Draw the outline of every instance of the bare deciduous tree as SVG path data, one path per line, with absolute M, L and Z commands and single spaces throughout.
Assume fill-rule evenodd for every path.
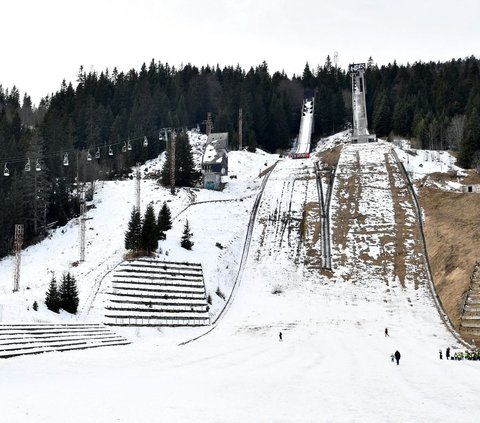
M 447 129 L 447 140 L 448 148 L 454 150 L 458 150 L 461 140 L 462 140 L 464 131 L 466 118 L 465 115 L 455 115 L 452 119 Z

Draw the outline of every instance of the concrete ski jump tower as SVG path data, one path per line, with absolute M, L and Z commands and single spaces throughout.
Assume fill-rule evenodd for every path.
M 365 76 L 364 76 L 366 67 L 364 62 L 359 64 L 349 64 L 349 70 L 352 80 L 352 100 L 353 122 L 353 130 L 352 143 L 364 143 L 376 141 L 376 134 L 370 134 L 368 130 L 368 126 L 366 108 L 366 100 L 365 95 L 366 91 Z
M 310 151 L 311 137 L 313 132 L 314 112 L 314 94 L 312 90 L 305 90 L 304 98 L 302 106 L 302 113 L 299 133 L 294 150 L 289 155 L 290 158 L 306 158 L 310 157 Z

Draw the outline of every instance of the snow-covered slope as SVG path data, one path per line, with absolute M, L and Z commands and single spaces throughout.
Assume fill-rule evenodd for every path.
M 260 203 L 244 275 L 237 288 L 230 308 L 211 332 L 195 341 L 179 346 L 177 342 L 187 340 L 208 330 L 179 329 L 175 330 L 138 329 L 121 331 L 132 339 L 132 346 L 79 353 L 65 353 L 0 361 L 0 403 L 4 420 L 13 423 L 29 420 L 41 423 L 64 421 L 67 414 L 69 422 L 154 422 L 158 421 L 245 422 L 405 422 L 418 421 L 453 422 L 477 422 L 480 409 L 477 398 L 480 387 L 480 370 L 477 362 L 438 360 L 438 348 L 459 347 L 443 326 L 424 286 L 403 285 L 380 279 L 381 273 L 359 268 L 358 283 L 340 272 L 329 278 L 304 267 L 304 249 L 299 242 L 302 237 L 303 206 L 315 198 L 312 160 L 279 161 L 268 181 Z M 225 289 L 239 259 L 241 240 L 250 202 L 260 183 L 259 173 L 276 160 L 274 156 L 238 152 L 229 155 L 231 173 L 238 175 L 224 192 L 197 191 L 185 192 L 172 199 L 166 190 L 152 186 L 151 197 L 146 199 L 148 182 L 142 181 L 143 204 L 170 199 L 175 225 L 160 254 L 205 262 L 206 281 L 212 279 L 209 289 L 215 290 L 217 284 Z M 123 229 L 108 233 L 108 219 L 126 223 L 133 200 L 133 182 L 104 185 L 98 196 L 102 201 L 92 213 L 91 247 L 100 257 L 87 256 L 87 263 L 98 265 L 121 256 L 112 245 L 123 237 Z M 391 229 L 393 204 L 382 181 L 374 179 L 360 199 L 361 211 L 369 222 L 383 218 L 385 231 Z M 73 222 L 65 234 L 57 233 L 42 246 L 59 257 L 64 266 L 76 256 L 75 250 L 63 254 L 62 237 L 77 233 Z M 178 238 L 186 216 L 191 222 L 195 245 L 191 254 L 178 248 Z M 123 190 L 123 200 L 132 197 L 121 213 L 117 212 L 114 197 L 117 190 Z M 399 367 L 390 361 L 390 354 L 397 349 L 402 353 Z M 4 287 L 3 301 L 14 307 L 11 293 Z M 348 238 L 351 243 L 358 234 L 352 224 Z M 39 280 L 38 287 L 30 290 L 40 292 L 46 288 Z M 217 241 L 228 247 L 221 251 L 214 245 Z M 8 275 L 9 267 L 2 263 L 2 275 Z M 40 263 L 48 256 L 37 251 Z M 384 337 L 384 327 L 390 328 L 390 337 Z M 42 265 L 36 264 L 36 271 L 41 275 Z M 346 265 L 356 265 L 353 256 Z M 279 342 L 279 331 L 283 332 L 283 342 Z M 48 266 L 56 265 L 53 257 Z M 194 197 L 198 205 L 190 205 Z

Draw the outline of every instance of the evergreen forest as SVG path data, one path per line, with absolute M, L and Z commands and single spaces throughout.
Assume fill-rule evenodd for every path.
M 283 72 L 270 73 L 266 62 L 248 70 L 238 67 L 203 66 L 199 68 L 190 64 L 177 68 L 154 60 L 141 66 L 140 70 L 89 72 L 80 67 L 75 83 L 62 82 L 57 92 L 42 99 L 37 107 L 26 93 L 21 100 L 18 88 L 5 89 L 0 87 L 0 257 L 11 253 L 15 224 L 25 224 L 24 246 L 37 242 L 45 236 L 48 227 L 62 225 L 79 213 L 79 186 L 92 186 L 95 180 L 127 177 L 133 164 L 158 156 L 167 147 L 159 135 L 162 128 L 190 128 L 202 124 L 211 111 L 214 132 L 230 132 L 231 149 L 238 149 L 238 113 L 241 106 L 243 113 L 243 145 L 251 150 L 260 147 L 270 152 L 288 150 L 299 129 L 302 99 L 306 88 L 315 92 L 314 140 L 347 128 L 351 121 L 351 78 L 345 70 L 335 67 L 328 56 L 323 66 L 312 69 L 306 64 L 303 73 L 290 78 Z M 378 67 L 370 57 L 367 64 L 367 111 L 370 129 L 380 137 L 402 136 L 415 139 L 418 148 L 456 150 L 459 164 L 465 168 L 480 167 L 480 61 L 474 56 L 442 63 L 391 64 Z

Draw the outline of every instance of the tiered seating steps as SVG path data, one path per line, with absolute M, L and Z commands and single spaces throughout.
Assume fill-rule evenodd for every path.
M 116 334 L 110 329 L 101 324 L 34 324 L 0 324 L 0 358 L 7 358 L 24 355 L 37 354 L 56 351 L 63 351 L 80 350 L 99 347 L 125 345 L 130 343 L 128 340 Z
M 119 265 L 112 278 L 112 288 L 108 295 L 109 301 L 106 307 L 105 324 L 121 326 L 195 326 L 210 325 L 210 320 L 201 264 L 181 262 L 168 262 L 145 258 L 124 262 Z
M 462 335 L 468 342 L 472 339 L 476 340 L 480 340 L 480 263 L 477 262 L 471 278 L 470 288 L 466 298 L 465 304 L 461 318 L 460 329 Z

